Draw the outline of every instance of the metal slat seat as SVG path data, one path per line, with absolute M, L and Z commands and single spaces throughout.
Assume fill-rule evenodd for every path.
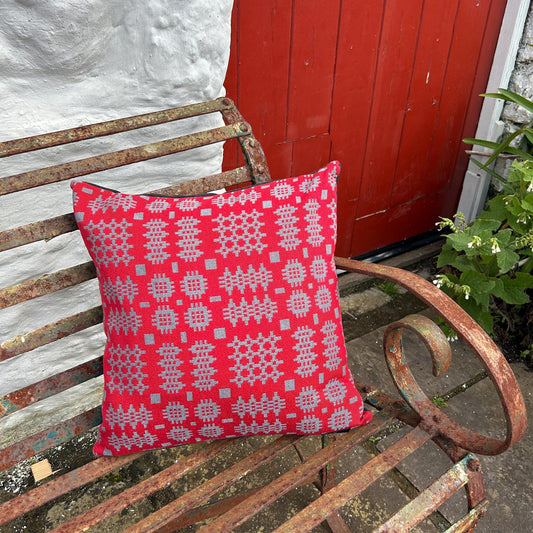
M 425 317 L 408 317 L 388 327 L 384 342 L 385 356 L 403 400 L 393 399 L 372 385 L 355 381 L 367 404 L 376 411 L 372 423 L 343 433 L 304 437 L 296 436 L 239 438 L 117 457 L 90 458 L 95 428 L 101 421 L 101 407 L 92 407 L 41 427 L 33 417 L 0 436 L 0 487 L 5 487 L 19 476 L 26 480 L 18 495 L 0 494 L 0 531 L 13 531 L 38 522 L 56 532 L 85 531 L 94 527 L 133 531 L 173 531 L 195 525 L 202 531 L 253 531 L 262 514 L 289 494 L 309 487 L 305 508 L 289 513 L 285 525 L 275 523 L 276 531 L 308 531 L 325 521 L 333 531 L 350 531 L 342 517 L 342 507 L 432 440 L 451 460 L 450 467 L 405 505 L 390 516 L 375 531 L 409 530 L 428 517 L 453 531 L 466 531 L 473 527 L 488 508 L 478 460 L 470 452 L 491 454 L 500 453 L 522 437 L 525 427 L 525 408 L 514 377 L 498 350 L 466 314 L 432 285 L 397 269 L 337 258 L 338 268 L 390 280 L 408 289 L 449 322 L 483 362 L 501 398 L 507 423 L 507 435 L 502 441 L 467 431 L 437 409 L 418 387 L 402 355 L 402 331 L 407 328 L 422 338 L 433 361 L 436 376 L 449 366 L 449 349 L 435 326 L 427 323 Z M 226 187 L 270 181 L 269 169 L 259 142 L 231 100 L 222 99 L 0 143 L 0 158 L 13 156 L 205 115 L 219 114 L 226 124 L 203 131 L 65 162 L 0 178 L 0 198 L 6 203 L 13 194 L 84 176 L 221 142 L 239 143 L 245 164 L 227 171 L 159 188 L 149 193 L 165 195 L 203 194 Z M 38 415 L 41 405 L 66 398 L 102 377 L 102 350 L 87 347 L 85 358 L 0 397 L 0 424 L 9 423 L 30 409 Z M 36 354 L 47 362 L 78 332 L 97 326 L 102 322 L 102 308 L 88 303 L 85 309 L 68 309 L 63 316 L 46 316 L 47 323 L 0 339 L 0 365 L 13 365 Z M 25 277 L 0 289 L 0 314 L 38 303 L 41 298 L 82 287 L 96 277 L 93 263 L 87 262 Z M 51 239 L 78 231 L 72 212 L 0 230 L 0 252 L 24 255 L 27 246 L 44 246 Z M 334 464 L 368 440 L 401 423 L 412 430 L 337 482 Z M 59 449 L 68 449 L 71 461 L 41 483 L 32 483 L 28 475 L 32 461 L 53 458 Z M 453 526 L 437 513 L 441 504 L 464 486 L 469 511 Z M 86 491 L 98 493 L 91 509 L 71 509 Z M 63 521 L 50 521 L 47 514 L 58 505 L 65 511 Z M 271 480 L 262 470 L 272 463 L 280 470 Z M 122 480 L 124 471 L 129 474 L 109 492 L 110 479 Z M 129 512 L 135 519 L 124 519 Z

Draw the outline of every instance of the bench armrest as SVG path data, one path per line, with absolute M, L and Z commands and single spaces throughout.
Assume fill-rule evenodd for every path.
M 505 440 L 497 440 L 471 431 L 456 422 L 435 406 L 417 384 L 403 356 L 401 340 L 403 328 L 411 329 L 422 338 L 432 357 L 434 375 L 438 376 L 447 369 L 451 361 L 451 351 L 448 341 L 440 329 L 431 320 L 419 315 L 413 315 L 389 325 L 384 337 L 384 350 L 392 377 L 403 398 L 419 415 L 426 431 L 446 438 L 465 450 L 486 455 L 495 455 L 504 451 L 524 435 L 527 422 L 524 400 L 515 377 L 507 361 L 490 337 L 458 304 L 430 282 L 411 272 L 393 267 L 336 257 L 335 262 L 338 268 L 390 281 L 408 290 L 442 317 L 474 352 L 485 368 L 499 395 L 506 420 L 507 432 Z

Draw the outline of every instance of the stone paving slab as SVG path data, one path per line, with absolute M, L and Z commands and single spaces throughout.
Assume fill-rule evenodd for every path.
M 491 533 L 498 532 L 525 531 L 533 528 L 533 492 L 531 488 L 531 459 L 533 455 L 533 431 L 528 430 L 525 437 L 510 450 L 496 457 L 480 457 L 490 503 L 488 514 L 480 523 L 476 531 Z M 462 342 L 452 342 L 452 364 L 448 372 L 438 378 L 432 377 L 429 356 L 420 340 L 411 334 L 405 341 L 405 351 L 411 368 L 420 385 L 429 396 L 441 395 L 469 380 L 482 370 L 480 362 Z M 452 417 L 471 429 L 495 437 L 502 437 L 505 427 L 499 399 L 489 379 L 485 378 L 448 401 L 443 409 Z M 382 327 L 348 343 L 347 347 L 349 364 L 354 376 L 361 381 L 374 384 L 389 394 L 399 397 L 388 371 L 382 350 L 383 334 L 386 328 Z M 403 463 L 400 469 L 418 489 L 422 489 L 450 466 L 449 460 L 433 443 L 429 443 Z M 513 368 L 525 397 L 528 412 L 533 414 L 533 373 L 520 363 L 516 363 Z M 440 509 L 449 520 L 455 520 L 465 512 L 464 496 L 458 494 Z M 391 436 L 387 437 L 391 442 L 401 437 L 406 430 L 402 430 Z

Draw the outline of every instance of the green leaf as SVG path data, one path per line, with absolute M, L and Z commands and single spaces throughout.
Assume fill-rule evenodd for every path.
M 449 242 L 446 242 L 443 246 L 439 255 L 437 262 L 437 268 L 440 268 L 446 265 L 454 265 L 458 255 Z
M 515 278 L 513 279 L 506 275 L 500 277 L 496 282 L 493 291 L 493 295 L 512 305 L 521 305 L 526 303 L 529 301 L 529 297 L 525 291 L 527 287 L 524 287 L 520 279 Z
M 505 186 L 506 184 L 506 179 L 504 178 L 500 175 L 495 172 L 491 169 L 487 167 L 479 161 L 473 158 L 469 159 L 480 168 L 499 181 Z
M 464 298 L 460 298 L 458 302 L 461 306 L 473 319 L 477 321 L 480 326 L 489 334 L 493 332 L 493 318 L 488 308 L 480 305 L 474 301 L 470 299 L 465 301 Z
M 493 218 L 490 218 L 487 213 L 484 212 L 475 220 L 471 227 L 472 231 L 479 232 L 477 231 L 488 230 L 491 232 L 495 232 L 501 227 L 502 223 L 501 221 Z M 482 216 L 485 214 L 486 218 Z
M 533 114 L 533 102 L 512 91 L 506 89 L 500 88 L 498 90 L 504 98 L 515 103 L 524 108 Z
M 459 251 L 464 251 L 469 250 L 468 245 L 472 239 L 471 235 L 464 232 L 459 232 L 457 233 L 448 235 L 447 238 L 454 248 Z
M 490 297 L 495 284 L 495 282 L 479 272 L 475 271 L 466 271 L 461 274 L 460 279 L 460 283 L 463 285 L 468 285 L 471 289 L 470 297 L 474 299 L 480 306 L 488 308 L 490 301 Z
M 528 128 L 525 132 L 524 134 L 528 141 L 532 144 L 533 144 L 533 130 L 530 128 Z
M 516 253 L 508 248 L 505 248 L 496 254 L 497 263 L 502 273 L 505 273 L 512 269 L 518 262 L 520 260 L 520 256 Z

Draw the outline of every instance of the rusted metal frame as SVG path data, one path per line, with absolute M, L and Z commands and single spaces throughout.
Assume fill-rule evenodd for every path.
M 102 374 L 103 362 L 103 357 L 84 363 L 38 382 L 8 394 L 0 399 L 0 418 L 1 418 L 39 401 L 54 395 Z
M 251 168 L 252 180 L 254 184 L 266 183 L 271 181 L 271 177 L 266 158 L 260 143 L 251 135 L 246 138 L 242 137 L 238 139 L 246 164 Z M 243 116 L 235 106 L 229 107 L 229 106 L 222 110 L 222 114 L 227 123 L 245 123 Z M 247 127 L 250 134 L 253 132 L 251 128 L 247 123 Z M 230 103 L 232 101 L 228 99 Z
M 63 443 L 93 427 L 98 426 L 101 422 L 101 407 L 95 407 L 95 408 L 48 428 L 17 443 L 0 450 L 0 470 L 5 469 L 15 464 L 36 454 Z
M 215 100 L 164 110 L 84 126 L 2 142 L 0 142 L 0 157 L 4 157 L 84 140 L 152 126 L 191 117 L 198 116 L 220 111 L 228 105 L 227 99 L 221 98 Z
M 254 496 L 248 499 L 218 518 L 200 531 L 207 533 L 211 531 L 230 531 L 243 523 L 252 516 L 294 488 L 309 480 L 322 468 L 359 443 L 365 440 L 375 432 L 385 427 L 390 422 L 395 414 L 385 410 L 375 415 L 369 424 L 351 430 L 335 441 L 329 446 L 320 450 L 313 455 L 304 463 L 297 465 L 289 470 L 262 489 Z
M 329 515 L 352 499 L 419 448 L 431 438 L 424 430 L 419 427 L 414 429 L 379 455 L 368 462 L 331 489 L 275 530 L 278 533 L 284 532 L 288 533 L 309 531 L 322 522 Z
M 0 252 L 43 240 L 47 241 L 57 236 L 77 230 L 77 225 L 73 213 L 61 215 L 48 219 L 31 223 L 4 231 L 0 233 Z
M 468 451 L 488 455 L 500 454 L 523 436 L 526 428 L 526 413 L 524 401 L 516 379 L 509 365 L 495 344 L 473 319 L 455 302 L 432 284 L 413 273 L 392 267 L 340 258 L 335 258 L 338 268 L 387 280 L 402 286 L 415 295 L 449 323 L 463 341 L 472 349 L 487 371 L 501 400 L 507 427 L 507 434 L 504 440 L 492 439 L 466 429 L 455 422 L 439 410 L 438 421 L 425 418 L 425 423 L 440 434 Z M 415 411 L 419 405 L 423 410 L 420 414 L 423 418 L 433 412 L 425 400 L 421 403 L 415 399 Z M 412 391 L 408 389 L 403 391 L 403 396 L 412 399 Z M 398 356 L 401 367 L 399 378 L 407 367 Z M 396 350 L 390 346 L 384 346 L 386 355 L 390 349 Z
M 29 224 L 1 232 L 0 237 L 0 252 L 42 240 L 49 240 L 60 235 L 74 231 L 78 229 L 73 213 L 69 213 L 45 220 Z M 180 183 L 150 192 L 145 194 L 184 195 L 199 195 L 214 190 L 225 188 L 230 185 L 245 184 L 251 181 L 251 174 L 248 167 L 240 167 L 233 170 Z
M 417 497 L 408 503 L 380 526 L 374 529 L 372 533 L 383 533 L 403 530 L 407 531 L 412 529 L 436 510 L 447 500 L 460 489 L 468 483 L 467 465 L 469 461 L 474 459 L 472 455 L 468 455 L 461 461 L 457 463 L 420 493 Z
M 86 329 L 102 322 L 103 314 L 102 307 L 98 306 L 90 309 L 56 321 L 31 332 L 3 341 L 0 345 L 0 362 L 53 342 L 77 332 Z
M 154 475 L 146 479 L 99 504 L 78 516 L 60 525 L 52 530 L 55 533 L 71 533 L 75 531 L 84 531 L 136 503 L 141 501 L 150 495 L 162 489 L 211 460 L 228 448 L 239 443 L 243 439 L 221 439 L 202 445 L 199 450 L 194 452 Z
M 81 176 L 126 165 L 192 149 L 243 136 L 250 135 L 250 128 L 244 123 L 238 123 L 213 129 L 144 145 L 81 159 L 19 174 L 5 177 L 0 180 L 0 195 L 3 195 Z
M 488 500 L 483 500 L 480 504 L 470 511 L 467 515 L 456 522 L 443 533 L 461 533 L 473 531 L 475 527 L 481 518 L 487 513 L 489 504 Z
M 254 452 L 177 499 L 151 514 L 136 524 L 127 529 L 128 533 L 154 532 L 165 533 L 172 533 L 176 527 L 176 523 L 181 515 L 196 507 L 212 496 L 223 490 L 237 480 L 243 477 L 248 473 L 279 456 L 296 442 L 303 439 L 303 436 L 287 435 L 278 438 Z
M 0 505 L 0 525 L 5 524 L 57 498 L 85 485 L 126 465 L 143 456 L 149 452 L 138 452 L 118 457 L 100 457 L 76 469 L 66 473 L 32 489 Z
M 93 263 L 90 261 L 79 265 L 60 270 L 50 274 L 46 274 L 34 279 L 28 280 L 12 286 L 0 289 L 0 310 L 20 303 L 26 301 L 67 288 L 94 278 L 96 278 L 96 270 Z

